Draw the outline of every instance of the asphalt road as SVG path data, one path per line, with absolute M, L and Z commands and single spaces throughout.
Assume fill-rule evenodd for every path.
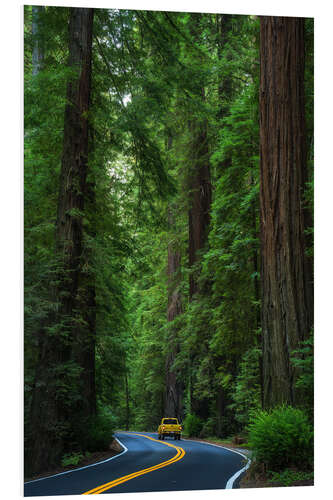
M 158 441 L 156 433 L 132 433 L 118 432 L 116 436 L 125 449 L 122 453 L 103 462 L 46 478 L 24 483 L 24 496 L 44 496 L 53 495 L 146 492 L 236 488 L 240 476 L 240 472 L 245 466 L 244 456 L 224 448 L 215 446 L 200 442 L 188 440 L 175 441 L 169 437 L 162 441 Z

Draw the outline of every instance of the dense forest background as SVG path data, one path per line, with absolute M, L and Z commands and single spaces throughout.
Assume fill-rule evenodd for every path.
M 25 348 L 24 381 L 26 474 L 31 474 L 56 465 L 66 453 L 102 448 L 115 429 L 155 430 L 162 416 L 178 416 L 190 435 L 226 437 L 244 432 L 256 412 L 286 404 L 300 411 L 313 424 L 313 19 L 209 14 L 26 6 L 24 19 L 25 135 L 24 204 L 25 216 Z

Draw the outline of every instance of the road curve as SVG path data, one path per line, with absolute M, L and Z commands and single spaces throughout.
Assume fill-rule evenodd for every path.
M 68 472 L 45 478 L 25 483 L 24 488 L 24 496 L 40 496 L 86 494 L 173 491 L 221 489 L 234 487 L 245 464 L 243 456 L 230 450 L 201 442 L 188 440 L 175 441 L 169 438 L 164 441 L 158 441 L 155 433 L 133 433 L 117 432 L 116 436 L 124 447 L 123 453 L 105 461 Z

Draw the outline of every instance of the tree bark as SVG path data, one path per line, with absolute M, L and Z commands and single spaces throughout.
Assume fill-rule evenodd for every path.
M 311 286 L 311 278 L 308 273 L 305 256 L 304 217 L 302 206 L 302 197 L 306 174 L 304 88 L 304 20 L 300 18 L 262 17 L 260 32 L 260 62 L 261 66 L 260 89 L 260 167 L 261 177 L 260 200 L 261 237 L 262 329 L 263 351 L 264 407 L 270 407 L 284 402 L 294 404 L 297 399 L 295 388 L 295 371 L 290 362 L 292 352 L 309 333 L 313 322 L 313 310 Z
M 190 271 L 189 280 L 189 300 L 192 301 L 195 295 L 199 292 L 200 260 L 200 256 L 199 252 L 204 248 L 207 241 L 210 219 L 210 211 L 212 194 L 209 157 L 209 150 L 207 128 L 207 119 L 194 113 L 192 118 L 189 121 L 190 142 L 189 147 L 189 159 L 190 163 L 188 172 L 189 190 L 188 233 L 189 238 L 188 259 Z M 190 406 L 191 412 L 201 416 L 207 413 L 208 405 L 207 401 L 198 401 L 194 395 L 195 361 L 197 354 L 194 352 L 189 352 L 189 390 Z M 194 102 L 204 103 L 205 99 L 205 83 L 200 73 L 193 82 L 191 90 L 194 97 Z M 200 22 L 202 14 L 191 14 L 190 25 L 190 31 L 194 41 L 198 40 L 201 32 Z
M 217 55 L 220 66 L 218 77 L 218 108 L 217 117 L 221 130 L 223 126 L 222 120 L 228 115 L 230 103 L 232 99 L 232 82 L 230 76 L 226 76 L 223 71 L 222 62 L 224 54 L 231 30 L 232 30 L 232 16 L 227 14 L 217 14 L 216 17 L 217 39 Z M 229 403 L 227 394 L 224 388 L 220 387 L 217 390 L 216 404 L 217 422 L 217 427 L 216 427 L 218 436 L 222 436 L 224 431 L 223 426 L 223 419 L 225 416 L 227 404 Z M 222 161 L 218 165 L 217 177 L 221 176 L 232 164 L 232 158 L 229 156 Z M 226 56 L 228 60 L 232 57 L 229 52 Z M 223 364 L 223 360 L 221 358 L 221 364 Z
M 179 346 L 177 338 L 177 330 L 174 326 L 169 328 L 169 344 L 170 348 L 166 360 L 166 386 L 165 409 L 165 415 L 171 417 L 175 417 L 181 420 L 183 419 L 183 396 L 184 388 L 183 383 L 179 378 L 179 374 L 172 366 L 179 351 Z M 168 322 L 172 322 L 178 315 L 182 314 L 182 309 L 181 294 L 179 289 L 180 279 L 180 273 L 181 255 L 179 245 L 174 239 L 168 246 L 168 266 L 167 270 L 168 280 L 168 303 L 167 318 Z M 174 228 L 174 216 L 173 209 L 169 206 L 169 226 L 171 233 Z
M 64 272 L 59 291 L 60 301 L 60 314 L 71 318 L 70 332 L 72 347 L 67 356 L 76 361 L 82 369 L 83 397 L 79 408 L 88 416 L 94 412 L 94 367 L 95 319 L 91 312 L 95 310 L 95 299 L 94 280 L 84 269 L 91 259 L 84 250 L 82 224 L 85 206 L 88 200 L 94 208 L 94 185 L 87 182 L 89 144 L 89 127 L 88 114 L 90 106 L 92 33 L 93 9 L 78 9 L 72 8 L 69 28 L 70 36 L 69 67 L 75 72 L 75 76 L 69 81 L 67 92 L 67 102 L 65 113 L 64 139 L 57 222 L 57 248 L 62 257 Z M 75 316 L 83 315 L 83 323 L 77 322 Z
M 205 123 L 199 123 L 193 120 L 190 126 L 192 137 L 192 142 L 191 146 L 193 163 L 190 169 L 190 197 L 189 220 L 189 265 L 192 270 L 190 276 L 190 297 L 191 299 L 198 290 L 198 276 L 193 267 L 199 258 L 198 252 L 204 247 L 208 236 L 208 228 L 210 221 L 211 191 L 210 172 L 207 132 Z
M 191 135 L 190 152 L 190 156 L 192 163 L 189 169 L 189 213 L 188 217 L 189 223 L 189 267 L 193 269 L 190 274 L 190 300 L 198 290 L 198 277 L 194 271 L 193 266 L 198 260 L 198 253 L 204 246 L 207 240 L 208 234 L 208 227 L 210 222 L 211 188 L 209 153 L 207 131 L 207 119 L 195 116 L 189 122 L 189 130 Z M 194 40 L 199 38 L 201 14 L 191 14 L 191 19 L 190 30 Z M 205 92 L 204 83 L 199 80 L 193 83 L 192 91 L 198 101 L 205 101 Z
M 125 380 L 125 386 L 126 404 L 125 423 L 125 430 L 127 431 L 129 430 L 130 420 L 130 396 L 129 392 L 128 375 L 127 367 L 125 361 L 125 376 L 124 374 Z
M 78 421 L 94 411 L 94 321 L 88 310 L 94 307 L 94 288 L 83 270 L 85 259 L 82 255 L 83 243 L 82 219 L 89 188 L 87 184 L 88 158 L 88 115 L 90 100 L 93 9 L 74 8 L 70 9 L 69 35 L 69 66 L 73 72 L 67 85 L 67 103 L 65 111 L 63 152 L 58 203 L 58 213 L 56 225 L 56 245 L 59 267 L 56 287 L 53 291 L 58 310 L 50 317 L 39 347 L 39 361 L 36 374 L 36 382 L 32 400 L 31 415 L 32 435 L 26 464 L 28 473 L 39 472 L 57 464 L 66 445 L 75 434 Z M 71 374 L 70 369 L 76 365 L 81 373 Z

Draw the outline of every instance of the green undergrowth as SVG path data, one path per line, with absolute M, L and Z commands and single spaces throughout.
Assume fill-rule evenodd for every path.
M 187 414 L 184 420 L 183 424 L 184 430 L 184 434 L 190 437 L 199 437 L 202 430 L 203 424 L 202 420 L 196 415 L 194 414 Z
M 88 451 L 84 456 L 82 452 L 78 452 L 74 453 L 69 453 L 64 455 L 60 464 L 64 467 L 70 466 L 74 466 L 78 465 L 80 461 L 84 458 L 88 458 L 91 455 Z
M 251 464 L 249 469 L 241 480 L 240 484 L 240 488 L 264 488 L 279 487 L 302 486 L 310 486 L 314 484 L 314 474 L 313 470 L 293 467 L 286 467 L 278 471 L 268 470 L 265 464 L 254 459 Z
M 259 463 L 264 464 L 265 469 L 279 473 L 287 469 L 307 470 L 310 471 L 313 467 L 313 427 L 304 411 L 288 406 L 279 406 L 270 411 L 258 411 L 252 417 L 249 427 L 249 442 L 253 449 L 255 459 Z
M 281 472 L 277 472 L 271 471 L 268 472 L 269 478 L 268 482 L 274 485 L 291 486 L 296 482 L 301 481 L 306 481 L 314 479 L 314 471 L 305 471 L 286 469 Z

